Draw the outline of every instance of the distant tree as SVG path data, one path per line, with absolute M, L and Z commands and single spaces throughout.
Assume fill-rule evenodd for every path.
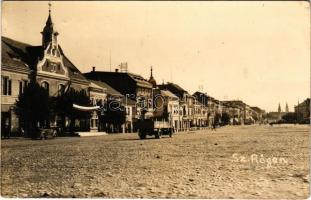
M 255 121 L 258 121 L 259 119 L 257 115 L 254 115 L 252 116 Z
M 288 113 L 284 115 L 283 114 L 282 119 L 283 119 L 285 123 L 296 123 L 298 121 L 297 118 L 297 114 L 295 113 Z
M 230 117 L 228 113 L 222 113 L 221 119 L 222 125 L 228 125 L 230 122 Z
M 72 88 L 68 89 L 64 94 L 59 95 L 53 99 L 54 103 L 53 104 L 55 114 L 59 116 L 61 119 L 62 124 L 61 125 L 64 129 L 65 125 L 65 119 L 67 116 L 70 120 L 70 124 L 69 126 L 71 132 L 74 132 L 74 123 L 76 119 L 89 119 L 91 115 L 91 112 L 81 111 L 73 108 L 73 104 L 76 104 L 82 106 L 91 106 L 91 102 L 89 97 L 85 90 L 82 90 L 78 91 Z
M 47 90 L 36 83 L 31 82 L 24 88 L 24 92 L 18 96 L 18 98 L 16 101 L 15 112 L 19 119 L 21 124 L 21 128 L 23 128 L 25 132 L 26 136 L 33 138 L 37 138 L 39 133 L 38 130 L 38 124 L 43 127 L 49 127 L 49 123 L 51 103 L 49 95 Z

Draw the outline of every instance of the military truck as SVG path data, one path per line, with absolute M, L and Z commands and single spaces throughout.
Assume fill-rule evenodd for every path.
M 138 135 L 141 139 L 145 139 L 147 135 L 151 136 L 155 136 L 155 138 L 159 139 L 163 135 L 167 135 L 171 138 L 174 132 L 175 132 L 171 118 L 171 114 L 169 110 L 168 109 L 168 101 L 162 94 L 160 89 L 158 88 L 153 88 L 152 93 L 152 104 L 148 108 L 144 107 L 139 111 L 139 118 L 136 124 L 138 126 L 136 126 L 138 130 Z
M 162 135 L 167 135 L 171 138 L 174 132 L 174 129 L 170 122 L 167 120 L 159 120 L 159 121 L 155 118 L 150 118 L 148 119 L 139 119 L 137 123 L 138 133 L 139 138 L 141 139 L 145 139 L 147 135 L 151 136 L 155 136 L 156 139 L 160 139 Z

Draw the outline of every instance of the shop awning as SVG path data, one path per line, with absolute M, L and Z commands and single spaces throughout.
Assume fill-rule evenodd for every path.
M 76 110 L 87 111 L 93 111 L 98 110 L 101 108 L 98 106 L 87 107 L 85 106 L 81 106 L 74 104 L 73 103 L 73 108 L 78 109 Z

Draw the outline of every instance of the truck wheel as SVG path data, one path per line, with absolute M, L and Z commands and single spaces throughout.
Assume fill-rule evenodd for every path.
M 173 133 L 171 129 L 169 132 L 169 137 L 172 137 Z
M 139 132 L 139 135 L 138 133 L 140 140 L 141 138 L 141 140 L 146 138 L 146 134 L 141 132 Z
M 161 136 L 160 131 L 156 131 L 155 133 L 155 137 L 156 139 L 160 139 Z

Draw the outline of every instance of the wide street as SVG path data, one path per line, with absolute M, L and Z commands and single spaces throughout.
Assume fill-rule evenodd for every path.
M 118 134 L 95 137 L 73 138 L 59 138 L 48 140 L 11 139 L 1 141 L 1 194 L 5 197 L 125 197 L 133 198 L 140 197 L 150 198 L 154 197 L 183 198 L 306 198 L 309 194 L 309 126 L 299 125 L 276 125 L 272 127 L 268 125 L 253 125 L 251 126 L 230 126 L 221 128 L 216 131 L 207 130 L 178 133 L 171 138 L 139 140 L 137 134 Z

